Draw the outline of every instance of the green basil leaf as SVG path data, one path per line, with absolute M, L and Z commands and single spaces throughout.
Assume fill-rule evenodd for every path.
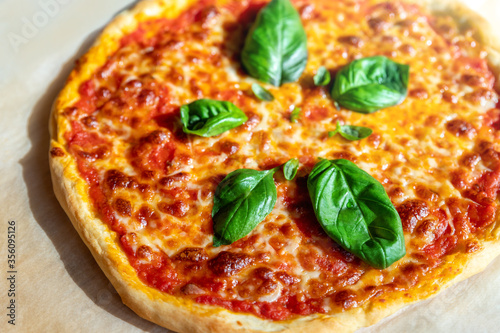
M 185 133 L 194 134 L 205 137 L 215 136 L 241 125 L 247 121 L 248 119 L 243 111 L 242 111 L 231 102 L 206 99 L 201 99 L 182 106 L 180 110 L 181 116 L 181 121 L 183 125 L 183 129 Z
M 348 140 L 353 141 L 360 140 L 366 138 L 372 134 L 373 130 L 369 128 L 360 126 L 344 125 L 342 125 L 339 132 L 341 136 Z
M 367 127 L 348 125 L 341 125 L 338 121 L 336 130 L 328 133 L 330 137 L 338 133 L 343 137 L 348 140 L 353 141 L 360 140 L 366 138 L 372 134 L 373 130 Z
M 383 56 L 376 56 L 356 60 L 344 67 L 337 73 L 335 81 L 331 91 L 331 95 L 336 102 L 342 106 L 350 110 L 362 113 L 371 113 L 381 109 L 399 104 L 404 100 L 407 94 L 407 90 L 409 75 L 409 66 L 397 63 Z
M 306 66 L 308 54 L 307 49 L 307 37 L 298 13 L 289 0 L 271 0 L 259 13 L 246 38 L 241 57 L 242 64 L 249 75 L 263 82 L 269 83 L 278 87 L 284 83 L 297 81 Z
M 258 97 L 260 100 L 267 101 L 272 101 L 274 100 L 274 96 L 269 91 L 258 84 L 254 83 L 251 87 L 253 92 L 257 98 Z
M 300 107 L 294 107 L 293 111 L 292 111 L 290 116 L 290 120 L 292 123 L 296 123 L 300 117 L 301 109 Z
M 331 76 L 329 71 L 323 66 L 321 66 L 318 70 L 315 76 L 313 77 L 314 83 L 317 86 L 324 86 L 329 84 L 331 80 Z
M 249 169 L 238 169 L 227 175 L 218 186 L 215 193 L 214 202 L 212 212 L 214 235 L 213 246 L 228 245 L 240 239 L 250 233 L 273 209 L 277 199 L 277 193 L 273 178 L 276 169 L 264 171 L 260 171 Z
M 293 158 L 286 162 L 283 167 L 283 171 L 285 179 L 289 180 L 293 180 L 295 177 L 297 173 L 299 165 L 299 161 L 297 158 Z
M 337 126 L 335 130 L 333 131 L 329 131 L 328 133 L 328 137 L 332 137 L 338 133 L 340 129 L 339 123 L 337 121 Z
M 307 184 L 316 217 L 327 234 L 345 249 L 376 268 L 386 268 L 404 256 L 406 252 L 402 227 L 400 218 L 383 187 L 377 180 L 348 160 L 339 159 L 337 160 L 322 160 L 316 164 L 309 176 Z
M 336 110 L 341 111 L 340 105 L 335 101 L 334 100 L 334 105 L 336 109 Z

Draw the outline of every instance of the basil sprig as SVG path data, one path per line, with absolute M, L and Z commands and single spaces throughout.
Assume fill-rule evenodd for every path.
M 273 101 L 274 99 L 274 97 L 271 92 L 270 92 L 259 84 L 253 83 L 251 87 L 252 90 L 255 96 L 261 100 L 266 101 Z
M 383 56 L 376 56 L 356 60 L 344 67 L 337 73 L 335 81 L 331 91 L 331 95 L 336 102 L 342 106 L 350 110 L 362 113 L 371 113 L 381 109 L 399 104 L 404 100 L 407 94 L 407 90 L 409 75 L 409 66 L 397 63 Z
M 194 134 L 205 137 L 215 136 L 241 125 L 247 121 L 248 119 L 244 112 L 230 102 L 206 99 L 201 99 L 182 106 L 180 110 L 184 133 Z
M 338 160 L 322 160 L 316 164 L 309 176 L 307 184 L 316 217 L 327 234 L 340 245 L 374 267 L 384 269 L 404 256 L 406 252 L 402 227 L 400 218 L 383 187 L 377 180 L 348 160 L 340 159 Z
M 215 192 L 214 202 L 212 214 L 214 233 L 213 246 L 228 245 L 240 239 L 250 233 L 273 209 L 277 199 L 277 192 L 273 178 L 276 168 L 264 171 L 248 169 L 239 169 L 232 172 L 226 176 L 218 186 Z
M 321 66 L 318 70 L 316 74 L 313 78 L 314 84 L 317 86 L 324 86 L 329 84 L 331 80 L 331 76 L 329 71 L 323 66 Z
M 328 132 L 329 137 L 331 137 L 338 133 L 339 134 L 346 139 L 352 141 L 360 140 L 366 138 L 372 134 L 373 130 L 367 127 L 348 125 L 341 125 L 337 120 L 337 126 L 335 130 Z
M 297 81 L 306 66 L 308 54 L 307 49 L 307 37 L 298 13 L 289 0 L 271 0 L 259 13 L 246 38 L 241 57 L 242 63 L 249 75 L 263 82 L 269 83 L 278 87 L 284 83 Z
M 299 161 L 297 158 L 293 158 L 286 162 L 283 166 L 283 173 L 286 180 L 293 180 L 295 177 L 297 173 L 299 165 Z

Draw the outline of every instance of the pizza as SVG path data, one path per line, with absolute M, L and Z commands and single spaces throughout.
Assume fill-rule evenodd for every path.
M 51 120 L 50 162 L 55 194 L 81 237 L 125 303 L 140 316 L 178 332 L 349 332 L 376 322 L 408 304 L 433 296 L 449 285 L 478 272 L 500 253 L 498 198 L 500 186 L 500 112 L 497 79 L 500 68 L 499 48 L 485 21 L 459 3 L 447 1 L 313 0 L 142 0 L 132 9 L 117 16 L 104 30 L 90 50 L 78 62 L 54 104 Z

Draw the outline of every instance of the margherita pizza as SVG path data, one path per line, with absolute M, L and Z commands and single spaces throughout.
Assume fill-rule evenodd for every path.
M 445 1 L 315 0 L 144 0 L 112 21 L 86 55 L 80 59 L 55 103 L 51 120 L 50 161 L 56 195 L 87 246 L 122 298 L 140 316 L 178 332 L 347 332 L 372 324 L 405 305 L 432 296 L 440 290 L 483 269 L 500 251 L 499 191 L 500 187 L 500 111 L 496 86 L 500 60 L 497 47 L 483 20 L 457 3 Z

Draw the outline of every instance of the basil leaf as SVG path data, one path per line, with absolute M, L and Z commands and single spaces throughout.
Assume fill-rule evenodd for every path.
M 338 72 L 333 86 L 331 92 L 332 98 L 342 106 L 350 110 L 362 113 L 371 113 L 381 109 L 399 104 L 406 98 L 409 75 L 409 66 L 397 63 L 383 56 L 374 56 L 353 61 Z
M 336 131 L 329 131 L 328 133 L 328 137 L 332 137 L 338 133 L 340 129 L 339 123 L 337 121 L 337 126 L 335 130 Z
M 241 57 L 242 64 L 249 75 L 263 82 L 269 83 L 278 87 L 284 83 L 297 81 L 306 66 L 308 54 L 307 49 L 307 37 L 298 13 L 289 0 L 271 0 L 259 13 L 246 38 Z
M 324 86 L 329 84 L 331 80 L 330 72 L 323 66 L 321 66 L 318 70 L 315 76 L 313 77 L 314 83 L 317 86 Z
M 285 179 L 289 180 L 293 180 L 295 177 L 297 173 L 299 165 L 299 161 L 297 158 L 293 158 L 286 162 L 283 167 L 283 171 Z
M 264 171 L 260 171 L 249 169 L 238 169 L 227 175 L 218 186 L 215 193 L 214 202 L 212 212 L 214 235 L 213 246 L 228 245 L 240 239 L 250 233 L 273 209 L 277 199 L 277 193 L 273 178 L 276 169 Z
M 372 134 L 373 130 L 367 127 L 348 125 L 341 125 L 337 121 L 337 127 L 335 131 L 328 132 L 329 137 L 331 137 L 338 133 L 343 137 L 348 140 L 353 141 L 360 140 L 366 138 Z
M 260 100 L 267 101 L 272 101 L 274 100 L 274 96 L 269 91 L 258 84 L 254 83 L 251 87 L 253 92 L 257 98 L 258 97 Z
M 182 106 L 180 110 L 181 116 L 181 121 L 183 125 L 183 129 L 185 133 L 194 134 L 205 137 L 215 136 L 239 126 L 248 120 L 244 112 L 242 111 L 231 102 L 206 99 L 201 99 Z
M 345 125 L 341 125 L 343 126 L 340 126 L 339 134 L 346 139 L 352 141 L 360 140 L 366 138 L 372 134 L 373 130 L 369 128 L 360 126 Z
M 330 237 L 344 248 L 376 268 L 386 268 L 404 256 L 406 252 L 402 227 L 400 218 L 383 187 L 377 180 L 348 160 L 340 159 L 336 160 L 322 160 L 316 164 L 309 176 L 307 184 L 316 217 L 325 231 Z
M 292 123 L 296 123 L 299 118 L 300 118 L 301 108 L 299 107 L 294 107 L 293 111 L 292 111 L 290 116 L 290 120 Z

